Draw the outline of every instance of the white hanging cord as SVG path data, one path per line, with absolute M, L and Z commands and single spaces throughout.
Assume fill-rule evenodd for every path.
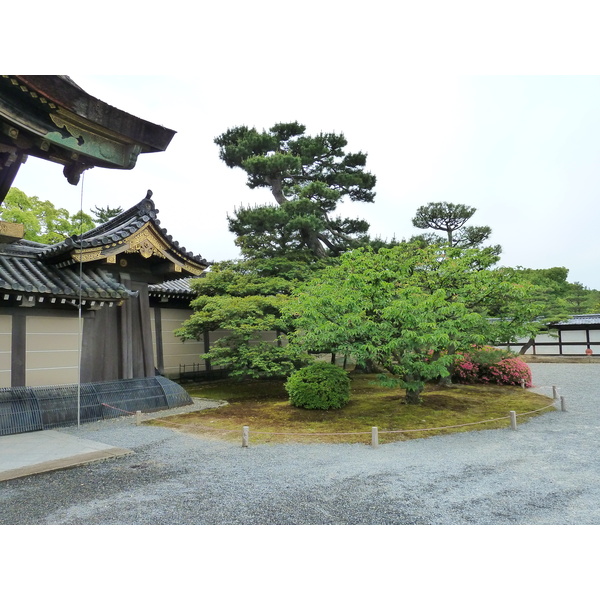
M 81 377 L 82 355 L 82 331 L 83 327 L 82 318 L 82 301 L 83 247 L 83 242 L 82 238 L 83 232 L 83 196 L 85 172 L 81 176 L 80 212 L 80 223 L 79 240 L 80 244 L 79 253 L 79 291 L 78 314 L 78 375 L 77 398 L 77 426 L 79 429 L 81 418 Z

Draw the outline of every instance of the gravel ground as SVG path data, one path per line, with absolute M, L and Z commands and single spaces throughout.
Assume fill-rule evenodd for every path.
M 385 444 L 376 449 L 364 444 L 241 446 L 180 433 L 163 428 L 133 425 L 131 417 L 60 430 L 67 433 L 136 451 L 134 455 L 0 483 L 0 524 L 320 524 L 411 525 L 600 524 L 600 420 L 597 407 L 600 364 L 531 364 L 538 392 L 551 396 L 554 384 L 567 401 L 567 412 L 546 413 L 517 428 L 452 434 L 429 439 Z

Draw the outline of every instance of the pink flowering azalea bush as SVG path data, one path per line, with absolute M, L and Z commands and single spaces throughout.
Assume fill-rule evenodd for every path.
M 471 352 L 460 353 L 454 365 L 452 379 L 454 383 L 469 384 L 520 385 L 524 381 L 526 387 L 532 387 L 531 370 L 525 362 L 513 354 L 488 346 L 480 348 L 474 348 Z

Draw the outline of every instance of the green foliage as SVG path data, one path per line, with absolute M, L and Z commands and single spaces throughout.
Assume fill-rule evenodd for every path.
M 584 287 L 580 282 L 571 283 L 567 281 L 569 270 L 564 267 L 554 267 L 546 269 L 522 269 L 523 277 L 536 286 L 538 301 L 544 301 L 546 305 L 545 321 L 550 322 L 564 319 L 573 314 L 586 314 L 596 312 L 600 307 L 600 292 Z
M 305 135 L 305 127 L 297 122 L 276 124 L 265 132 L 244 126 L 230 129 L 214 140 L 220 148 L 220 156 L 227 166 L 244 170 L 248 177 L 247 183 L 250 188 L 267 187 L 278 204 L 237 209 L 227 220 L 244 259 L 219 263 L 194 284 L 198 295 L 192 304 L 195 314 L 175 333 L 184 339 L 196 339 L 207 331 L 226 330 L 227 334 L 204 356 L 215 365 L 230 368 L 233 375 L 258 377 L 286 375 L 306 362 L 307 357 L 286 344 L 287 324 L 281 318 L 281 308 L 287 301 L 294 285 L 309 278 L 314 271 L 324 267 L 343 251 L 369 241 L 366 235 L 368 224 L 360 219 L 343 219 L 332 214 L 344 199 L 366 202 L 373 202 L 375 177 L 365 171 L 366 155 L 362 153 L 346 153 L 345 147 L 347 143 L 343 135 L 333 134 Z M 275 341 L 265 341 L 265 332 L 275 332 Z
M 100 208 L 96 206 L 90 210 L 94 216 L 93 220 L 96 225 L 104 224 L 124 211 L 120 206 L 116 208 L 112 208 L 108 206 L 104 208 Z
M 476 344 L 507 342 L 536 331 L 539 326 L 532 321 L 538 316 L 540 307 L 531 302 L 531 286 L 521 280 L 517 271 L 505 268 L 492 268 L 497 258 L 491 249 L 467 249 L 433 246 L 422 247 L 405 243 L 389 249 L 384 248 L 377 252 L 361 249 L 343 254 L 339 264 L 328 267 L 298 289 L 283 307 L 284 316 L 293 323 L 295 331 L 289 335 L 291 344 L 305 351 L 329 351 L 354 357 L 360 365 L 372 360 L 388 372 L 384 383 L 403 386 L 407 391 L 407 402 L 417 403 L 426 381 L 449 376 L 455 353 Z
M 489 226 L 466 226 L 467 221 L 474 215 L 477 209 L 465 205 L 442 202 L 435 202 L 419 207 L 412 222 L 415 227 L 422 229 L 432 229 L 445 232 L 448 244 L 453 247 L 470 248 L 480 247 L 491 235 L 492 231 Z M 444 238 L 432 233 L 428 233 L 412 238 L 416 241 L 420 241 L 422 245 L 431 244 L 440 244 L 445 242 Z M 495 253 L 499 256 L 501 252 L 501 246 L 493 246 Z
M 252 260 L 226 261 L 214 264 L 204 276 L 195 280 L 192 285 L 198 296 L 190 303 L 195 312 L 174 334 L 184 339 L 200 339 L 205 331 L 225 330 L 226 334 L 214 344 L 204 358 L 210 360 L 213 365 L 229 369 L 233 377 L 285 377 L 295 368 L 303 364 L 304 358 L 287 345 L 284 335 L 288 331 L 285 323 L 281 318 L 281 308 L 288 301 L 289 295 L 296 281 L 308 278 L 312 272 L 310 264 L 277 258 L 270 260 Z M 265 339 L 266 332 L 273 332 L 274 339 L 270 341 Z
M 300 408 L 325 410 L 342 408 L 349 402 L 350 394 L 350 380 L 348 374 L 341 368 L 333 364 L 322 362 L 315 362 L 293 373 L 286 382 L 285 387 L 292 405 Z
M 323 133 L 316 136 L 305 136 L 305 126 L 295 122 L 276 124 L 267 131 L 259 132 L 254 128 L 243 126 L 231 129 L 214 140 L 220 148 L 220 158 L 231 168 L 241 168 L 248 176 L 247 185 L 251 188 L 264 187 L 270 189 L 278 205 L 238 209 L 229 220 L 230 230 L 237 235 L 237 242 L 245 256 L 252 258 L 267 258 L 277 254 L 308 254 L 316 257 L 335 256 L 348 249 L 365 243 L 368 225 L 364 220 L 335 217 L 331 215 L 345 198 L 355 201 L 373 202 L 376 177 L 365 171 L 366 153 L 345 153 L 347 142 L 343 134 Z
M 49 244 L 54 244 L 92 229 L 94 225 L 92 218 L 87 214 L 81 211 L 71 216 L 66 209 L 56 207 L 49 201 L 41 201 L 37 196 L 29 197 L 18 188 L 11 188 L 8 193 L 0 208 L 0 218 L 5 221 L 24 224 L 24 239 Z
M 457 230 L 463 227 L 476 211 L 475 208 L 460 204 L 455 204 L 443 202 L 434 202 L 418 208 L 415 216 L 412 221 L 414 226 L 423 229 L 433 229 L 446 232 L 448 236 L 448 243 L 452 246 L 452 233 Z
M 234 217 L 228 217 L 229 230 L 236 235 L 235 243 L 240 248 L 243 255 L 249 258 L 271 258 L 279 256 L 307 261 L 323 258 L 326 254 L 336 256 L 345 249 L 368 243 L 367 231 L 369 226 L 365 221 L 326 216 L 318 204 L 307 198 L 300 198 L 292 202 L 288 202 L 278 206 L 263 206 L 236 209 Z M 335 229 L 339 234 L 346 231 L 347 239 L 340 237 L 336 241 L 326 232 L 327 227 Z M 324 240 L 328 250 L 321 252 L 314 248 Z

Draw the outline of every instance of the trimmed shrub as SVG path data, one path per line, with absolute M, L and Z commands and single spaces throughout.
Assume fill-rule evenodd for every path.
M 288 394 L 291 405 L 301 408 L 326 410 L 343 408 L 349 401 L 350 391 L 350 379 L 345 370 L 338 366 L 324 362 L 316 362 L 295 372 L 290 376 L 285 384 L 285 388 Z
M 532 377 L 530 368 L 524 361 L 510 353 L 487 346 L 467 353 L 461 353 L 455 363 L 452 378 L 454 383 L 473 384 L 520 385 L 524 381 L 526 387 L 532 387 Z

